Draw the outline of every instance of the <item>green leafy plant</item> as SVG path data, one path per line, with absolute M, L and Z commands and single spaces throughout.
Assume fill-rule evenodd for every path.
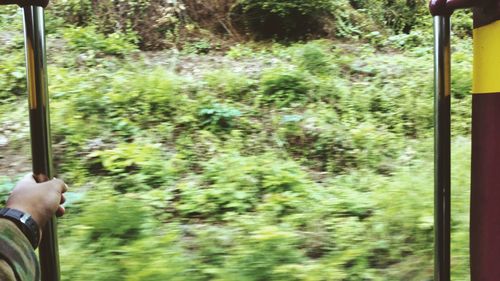
M 305 102 L 308 98 L 308 94 L 311 89 L 311 84 L 306 74 L 295 69 L 277 68 L 266 71 L 261 78 L 261 84 L 260 84 L 263 97 L 263 100 L 269 103 L 274 103 L 278 106 L 287 106 L 294 102 Z
M 132 34 L 114 33 L 107 36 L 97 32 L 95 26 L 88 26 L 86 27 L 75 27 L 66 29 L 64 36 L 72 49 L 82 52 L 89 52 L 97 54 L 101 53 L 103 55 L 115 55 L 124 56 L 136 50 L 136 39 Z
M 199 112 L 200 117 L 202 121 L 202 126 L 209 126 L 213 128 L 217 128 L 226 129 L 231 128 L 234 124 L 234 120 L 242 115 L 241 111 L 237 109 L 233 108 L 220 104 L 215 104 L 210 107 L 201 109 Z
M 290 1 L 260 0 L 256 1 L 246 0 L 241 0 L 236 3 L 241 11 L 241 19 L 235 19 L 236 24 L 243 22 L 241 25 L 251 30 L 260 38 L 271 38 L 275 37 L 283 39 L 298 38 L 302 37 L 309 33 L 319 33 L 318 30 L 321 30 L 321 19 L 327 15 L 331 9 L 331 1 L 323 0 Z
M 169 173 L 169 163 L 162 160 L 165 154 L 161 149 L 159 145 L 143 143 L 126 143 L 120 144 L 113 149 L 107 150 L 96 151 L 90 154 L 89 158 L 96 160 L 99 165 L 112 176 L 116 177 L 121 184 L 117 185 L 118 190 L 147 190 L 153 188 L 159 188 L 170 180 Z

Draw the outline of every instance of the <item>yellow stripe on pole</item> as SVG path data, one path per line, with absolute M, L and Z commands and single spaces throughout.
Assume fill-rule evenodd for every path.
M 474 43 L 474 56 L 473 87 L 473 93 L 484 94 L 500 92 L 500 20 L 491 24 L 474 29 L 473 33 Z

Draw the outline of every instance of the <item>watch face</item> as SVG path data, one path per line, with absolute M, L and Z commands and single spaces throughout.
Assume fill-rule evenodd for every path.
M 29 218 L 30 220 L 31 216 L 30 214 L 24 213 L 19 219 L 22 223 L 26 224 L 28 220 Z

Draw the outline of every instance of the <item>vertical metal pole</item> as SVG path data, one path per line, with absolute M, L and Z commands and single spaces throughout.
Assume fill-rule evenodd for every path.
M 52 163 L 51 138 L 50 128 L 48 86 L 46 58 L 46 50 L 44 26 L 44 11 L 42 7 L 36 6 L 28 6 L 24 8 L 24 21 L 26 62 L 28 86 L 29 104 L 29 110 L 31 134 L 32 151 L 33 173 L 38 182 L 46 181 L 52 178 L 54 173 Z M 43 235 L 39 250 L 39 256 L 41 268 L 42 281 L 60 281 L 58 248 L 57 237 L 57 222 L 55 216 L 43 229 Z
M 451 216 L 450 199 L 450 176 L 451 172 L 450 165 L 451 160 L 450 151 L 450 118 L 451 112 L 450 108 L 451 88 L 450 80 L 451 76 L 450 24 L 450 16 L 434 16 L 434 34 L 435 40 L 434 44 L 435 48 L 434 52 L 435 82 L 435 140 L 434 144 L 435 150 L 435 192 L 434 196 L 435 200 L 435 208 L 434 212 L 435 220 L 435 241 L 434 249 L 435 281 L 450 281 L 450 220 Z

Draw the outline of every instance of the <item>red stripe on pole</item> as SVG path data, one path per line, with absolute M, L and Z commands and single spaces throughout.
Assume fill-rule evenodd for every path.
M 471 281 L 500 281 L 500 275 L 500 93 L 473 95 L 472 132 L 472 167 L 471 214 Z

